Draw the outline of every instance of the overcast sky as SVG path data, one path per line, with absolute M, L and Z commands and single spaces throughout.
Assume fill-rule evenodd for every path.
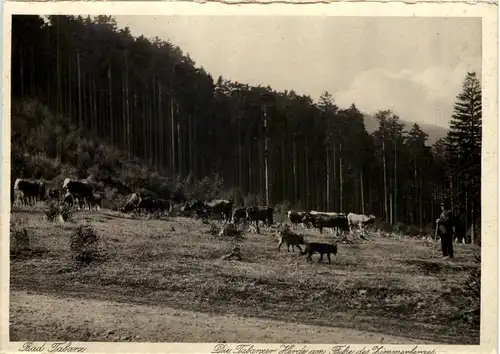
M 178 46 L 194 60 L 197 66 L 203 66 L 216 80 L 218 76 L 252 85 L 268 85 L 277 90 L 293 89 L 299 94 L 310 94 L 315 101 L 325 89 L 330 92 L 339 106 L 344 109 L 354 102 L 364 113 L 374 113 L 379 109 L 391 109 L 404 120 L 435 124 L 448 127 L 453 105 L 467 71 L 475 71 L 480 78 L 481 62 L 481 19 L 467 18 L 315 17 L 183 16 L 115 16 L 120 28 L 128 25 L 134 37 L 142 34 L 149 38 L 157 36 Z

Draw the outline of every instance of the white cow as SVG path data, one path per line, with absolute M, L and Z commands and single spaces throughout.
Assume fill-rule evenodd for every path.
M 376 218 L 374 215 L 367 216 L 362 214 L 358 214 L 350 213 L 347 216 L 350 232 L 352 235 L 353 227 L 357 225 L 362 233 L 364 227 L 365 226 L 374 222 Z

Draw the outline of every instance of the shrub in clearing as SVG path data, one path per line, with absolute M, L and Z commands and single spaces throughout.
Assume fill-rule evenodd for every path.
M 467 297 L 468 301 L 468 308 L 464 312 L 464 316 L 467 321 L 473 323 L 478 324 L 480 320 L 480 308 L 481 286 L 481 272 L 480 263 L 481 265 L 480 255 L 477 254 L 473 257 L 475 258 L 475 262 L 479 264 L 479 266 L 471 271 L 467 280 L 465 284 L 465 293 Z
M 67 222 L 72 220 L 73 215 L 73 211 L 68 205 L 64 204 L 60 206 L 59 211 L 60 217 L 61 217 L 63 222 Z
M 28 253 L 31 251 L 31 241 L 28 233 L 25 227 L 20 230 L 11 230 L 11 254 L 16 255 Z
M 53 222 L 59 213 L 59 208 L 54 204 L 56 203 L 50 202 L 46 208 L 44 209 L 44 213 L 46 217 L 46 218 L 49 222 Z
M 73 259 L 77 267 L 87 266 L 96 261 L 101 260 L 101 253 L 99 249 L 99 237 L 93 229 L 93 228 L 87 225 L 80 225 L 72 236 L 70 242 L 70 248 L 72 253 Z

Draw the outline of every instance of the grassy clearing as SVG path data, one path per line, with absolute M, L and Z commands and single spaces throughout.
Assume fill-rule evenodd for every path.
M 339 244 L 339 253 L 331 262 L 307 264 L 305 256 L 286 251 L 286 246 L 277 252 L 277 243 L 273 234 L 245 234 L 241 240 L 213 236 L 208 233 L 210 226 L 199 221 L 180 217 L 163 220 L 132 219 L 109 211 L 75 213 L 75 223 L 51 223 L 44 220 L 42 211 L 13 211 L 11 221 L 13 228 L 25 227 L 40 249 L 47 250 L 27 258 L 11 258 L 11 288 L 13 292 L 25 291 L 67 298 L 118 302 L 138 306 L 154 306 L 227 316 L 260 318 L 313 326 L 343 327 L 436 342 L 460 344 L 479 344 L 479 325 L 468 322 L 459 316 L 459 308 L 467 306 L 467 299 L 463 292 L 463 285 L 471 271 L 479 266 L 472 257 L 479 250 L 473 245 L 456 245 L 456 259 L 452 262 L 440 259 L 439 244 L 433 253 L 431 245 L 419 240 L 371 237 L 363 243 Z M 105 261 L 80 269 L 73 268 L 70 239 L 80 223 L 90 223 L 100 237 L 100 248 L 105 251 Z M 20 324 L 29 322 L 12 295 L 11 320 L 11 340 L 33 340 Z M 84 323 L 66 333 L 63 328 L 67 318 L 59 318 L 58 339 L 97 340 L 102 336 L 92 331 L 86 333 Z M 236 245 L 241 249 L 242 261 L 224 261 L 219 258 Z M 308 240 L 327 240 L 330 236 L 304 230 Z M 185 336 L 178 341 L 205 341 L 203 336 L 194 336 L 180 330 Z M 173 339 L 159 335 L 149 340 L 168 341 Z M 130 335 L 126 340 L 133 340 L 137 335 Z

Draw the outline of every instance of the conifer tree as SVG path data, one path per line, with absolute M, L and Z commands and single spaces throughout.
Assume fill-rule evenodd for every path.
M 447 146 L 451 159 L 451 164 L 454 177 L 454 187 L 452 193 L 452 198 L 457 201 L 458 213 L 464 219 L 467 230 L 471 227 L 472 233 L 477 218 L 480 212 L 480 190 L 481 170 L 482 106 L 480 82 L 475 73 L 467 73 L 462 86 L 462 92 L 457 96 L 457 100 L 454 106 L 454 113 L 450 122 L 450 130 L 446 138 Z

